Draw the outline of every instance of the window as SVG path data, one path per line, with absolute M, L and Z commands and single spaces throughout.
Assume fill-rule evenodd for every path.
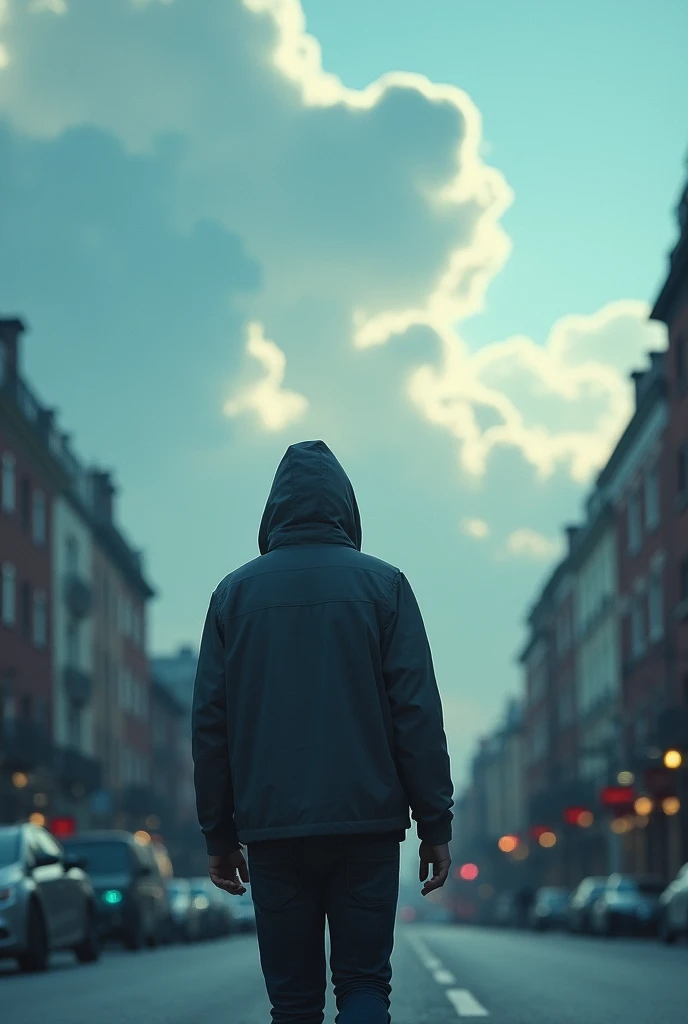
M 32 511 L 33 540 L 35 544 L 40 546 L 45 545 L 47 538 L 46 496 L 42 491 L 38 490 L 33 493 L 33 513 Z
M 12 563 L 6 562 L 2 564 L 2 608 L 1 612 L 2 620 L 2 624 L 8 626 L 13 626 L 16 621 L 16 569 Z
M 643 602 L 641 596 L 635 596 L 631 608 L 631 653 L 634 658 L 642 656 L 645 650 L 645 626 Z
M 67 653 L 67 660 L 68 664 L 74 667 L 78 666 L 80 662 L 79 628 L 77 622 L 69 622 L 67 629 L 66 639 Z
M 688 489 L 688 441 L 685 441 L 678 451 L 678 472 L 677 489 L 679 495 L 684 495 Z
M 81 748 L 82 728 L 82 720 L 81 707 L 71 702 L 68 711 L 68 720 L 67 724 L 68 738 L 68 742 L 70 747 L 77 750 Z
M 79 558 L 78 545 L 76 539 L 72 534 L 67 538 L 66 545 L 66 568 L 68 573 L 72 574 L 76 574 L 78 570 L 78 556 Z
M 654 466 L 645 476 L 645 525 L 648 532 L 656 529 L 659 524 L 660 518 L 659 487 L 658 467 Z
M 33 643 L 38 648 L 44 648 L 47 643 L 47 596 L 45 591 L 41 590 L 35 590 L 33 601 Z
M 688 557 L 683 559 L 680 568 L 680 578 L 679 582 L 680 586 L 680 595 L 681 601 L 688 600 Z
M 13 454 L 7 452 L 2 455 L 2 493 L 1 497 L 2 511 L 10 513 L 15 511 L 16 503 L 15 458 Z
M 32 593 L 31 584 L 27 581 L 23 581 L 21 588 L 21 597 L 20 601 L 21 611 L 21 627 L 23 636 L 27 639 L 31 637 L 32 623 Z
M 640 502 L 638 493 L 637 492 L 630 496 L 627 507 L 627 521 L 628 549 L 632 554 L 637 553 L 640 549 L 642 541 L 642 530 Z
M 28 476 L 22 476 L 20 492 L 20 516 L 22 528 L 27 531 L 30 527 L 31 517 L 31 483 Z
M 656 573 L 650 576 L 648 586 L 648 629 L 650 640 L 655 641 L 661 639 L 664 634 L 662 577 Z

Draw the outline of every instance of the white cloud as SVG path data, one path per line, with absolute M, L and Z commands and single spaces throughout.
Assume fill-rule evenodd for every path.
M 522 528 L 511 533 L 507 539 L 506 546 L 507 556 L 515 558 L 521 558 L 538 561 L 551 561 L 561 554 L 563 544 L 559 540 L 549 538 L 535 530 L 528 528 Z
M 248 324 L 247 353 L 261 364 L 265 371 L 264 377 L 225 403 L 224 412 L 228 417 L 235 417 L 247 411 L 255 413 L 266 430 L 271 431 L 279 431 L 303 416 L 308 408 L 308 401 L 304 396 L 282 387 L 286 372 L 286 357 L 280 348 L 272 341 L 265 337 L 263 324 L 256 322 Z
M 48 12 L 57 15 L 62 15 L 66 14 L 68 10 L 66 0 L 30 0 L 29 9 L 32 13 L 37 13 Z
M 631 368 L 643 363 L 648 349 L 665 347 L 665 327 L 647 321 L 648 307 L 639 301 L 614 302 L 591 316 L 566 316 L 555 324 L 544 346 L 522 335 L 488 345 L 472 354 L 456 330 L 447 325 L 438 330 L 443 352 L 442 364 L 420 366 L 409 379 L 409 394 L 423 414 L 432 422 L 444 427 L 458 441 L 460 462 L 465 472 L 479 477 L 485 473 L 490 453 L 498 447 L 517 449 L 542 477 L 549 476 L 561 465 L 575 481 L 584 482 L 604 463 L 633 409 L 632 391 L 627 375 Z M 481 425 L 485 416 L 491 423 Z
M 464 518 L 460 524 L 462 532 L 471 537 L 478 540 L 486 538 L 489 533 L 489 526 L 485 521 L 479 518 Z
M 123 0 L 103 5 L 99 31 L 91 14 L 93 0 L 69 0 L 69 18 L 23 18 L 23 5 L 11 0 L 13 17 L 3 36 L 12 59 L 4 72 L 0 109 L 26 133 L 49 137 L 86 122 L 113 132 L 132 152 L 155 151 L 162 137 L 179 138 L 175 176 L 163 190 L 175 219 L 187 228 L 207 218 L 238 234 L 263 271 L 263 286 L 245 302 L 248 318 L 265 324 L 314 399 L 314 366 L 325 371 L 317 387 L 348 394 L 339 380 L 324 380 L 329 362 L 316 360 L 320 350 L 348 343 L 358 349 L 358 382 L 375 359 L 371 350 L 406 332 L 421 337 L 430 353 L 407 377 L 406 393 L 420 415 L 455 439 L 458 464 L 476 479 L 486 474 L 491 453 L 500 448 L 518 452 L 542 478 L 561 470 L 583 483 L 604 460 L 632 408 L 627 374 L 647 348 L 663 344 L 663 327 L 646 323 L 647 308 L 639 302 L 615 302 L 589 316 L 566 316 L 554 324 L 547 340 L 514 335 L 471 352 L 461 333 L 461 321 L 482 311 L 488 285 L 507 261 L 511 245 L 499 221 L 513 196 L 501 173 L 483 162 L 481 115 L 465 91 L 413 74 L 391 72 L 362 89 L 352 89 L 324 69 L 319 43 L 307 33 L 299 0 L 176 0 L 172 3 Z M 296 415 L 293 398 L 270 418 Z

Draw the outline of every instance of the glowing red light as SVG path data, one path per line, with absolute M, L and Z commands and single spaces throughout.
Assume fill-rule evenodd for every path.
M 466 881 L 473 881 L 479 876 L 479 870 L 476 864 L 471 863 L 467 863 L 462 865 L 459 872 L 461 878 Z
M 76 831 L 76 819 L 72 817 L 55 817 L 50 820 L 49 830 L 56 838 L 62 838 L 74 835 Z

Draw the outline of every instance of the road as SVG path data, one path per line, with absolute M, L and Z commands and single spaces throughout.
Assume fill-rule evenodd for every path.
M 654 941 L 596 939 L 446 926 L 407 925 L 398 929 L 394 961 L 393 1024 L 455 1024 L 465 1017 L 482 1018 L 492 1024 L 683 1024 L 688 996 L 688 947 L 665 948 Z M 269 1024 L 269 1008 L 263 989 L 254 936 L 237 937 L 188 947 L 176 946 L 134 954 L 111 950 L 94 966 L 76 966 L 68 956 L 54 956 L 51 970 L 42 976 L 22 976 L 5 964 L 0 971 L 0 1004 L 5 1024 L 144 1024 Z M 331 997 L 325 1014 L 328 1024 L 335 1018 Z

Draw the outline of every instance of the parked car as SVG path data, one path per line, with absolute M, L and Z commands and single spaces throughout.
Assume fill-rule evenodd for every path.
M 96 907 L 93 887 L 81 860 L 71 852 L 65 852 L 51 834 L 41 827 L 26 824 L 17 826 L 0 826 L 0 957 L 15 957 L 23 971 L 42 971 L 48 966 L 50 951 L 72 949 L 80 962 L 89 963 L 99 959 L 100 947 L 96 924 Z
M 136 951 L 147 945 L 153 947 L 163 939 L 165 924 L 169 917 L 168 900 L 156 859 L 149 847 L 140 844 L 131 833 L 121 831 L 101 831 L 80 834 L 65 841 L 65 847 L 70 854 L 84 859 L 96 893 L 97 921 L 100 938 L 120 941 L 129 950 Z
M 604 891 L 607 881 L 607 876 L 589 876 L 584 878 L 569 898 L 568 911 L 568 923 L 571 931 L 581 933 L 587 933 L 592 930 L 591 915 L 594 904 Z
M 230 898 L 228 894 L 224 893 L 213 884 L 208 877 L 190 878 L 191 891 L 195 907 L 201 912 L 201 933 L 204 938 L 214 938 L 230 934 L 232 925 L 232 913 L 228 902 Z
M 554 928 L 561 928 L 566 927 L 568 920 L 568 911 L 569 889 L 558 887 L 543 887 L 536 892 L 534 901 L 530 908 L 528 916 L 529 924 L 533 929 L 542 931 Z
M 241 896 L 232 898 L 231 908 L 233 929 L 243 933 L 255 931 L 256 925 L 255 907 L 250 892 L 247 892 Z
M 190 882 L 186 879 L 174 877 L 166 880 L 169 908 L 169 932 L 172 940 L 187 942 L 197 941 L 202 935 L 201 912 L 195 904 L 192 894 Z
M 666 943 L 672 943 L 681 936 L 688 936 L 688 862 L 679 871 L 676 877 L 662 893 L 659 898 L 658 921 L 658 928 L 660 936 Z
M 514 927 L 518 921 L 518 906 L 515 892 L 506 891 L 499 894 L 496 899 L 494 905 L 494 923 L 503 927 Z
M 597 934 L 612 936 L 622 933 L 636 933 L 651 934 L 656 930 L 659 905 L 659 898 L 665 887 L 663 883 L 655 879 L 635 877 L 614 872 L 609 878 L 607 884 L 592 908 L 591 914 L 592 930 Z

